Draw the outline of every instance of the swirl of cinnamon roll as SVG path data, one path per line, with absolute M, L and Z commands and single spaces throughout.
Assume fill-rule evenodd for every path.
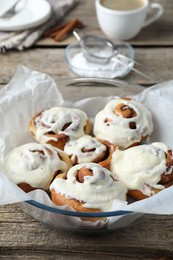
M 111 172 L 106 169 L 95 163 L 83 163 L 74 166 L 68 171 L 66 175 L 60 176 L 55 178 L 50 187 L 52 201 L 56 204 L 61 206 L 64 205 L 68 205 L 78 212 L 94 212 L 109 211 L 111 208 L 113 200 L 119 200 L 126 201 L 126 194 L 127 190 L 125 186 L 121 183 L 115 180 L 112 176 Z M 96 221 L 98 218 L 90 218 L 89 221 Z M 84 220 L 89 220 L 86 218 L 81 218 Z
M 100 143 L 97 139 L 89 135 L 85 135 L 79 138 L 80 139 L 70 141 L 67 143 L 66 144 L 64 148 L 64 152 L 68 154 L 71 159 L 73 163 L 74 164 L 88 162 L 99 162 L 105 158 L 107 152 L 107 148 L 104 144 Z
M 68 170 L 72 165 L 72 163 L 70 159 L 63 151 L 48 144 L 30 143 L 23 145 L 12 150 L 5 158 L 2 165 L 5 174 L 9 180 L 16 184 L 22 189 L 26 192 L 36 189 L 42 189 L 48 192 L 50 184 L 55 176 L 64 172 Z
M 105 140 L 115 145 L 120 147 L 120 149 L 125 149 L 133 145 L 138 144 L 145 140 L 149 137 L 153 130 L 152 116 L 149 110 L 142 104 L 134 100 L 124 98 L 114 99 L 109 102 L 102 111 L 101 111 L 96 115 L 94 123 L 94 128 L 93 132 L 96 137 L 101 140 Z
M 112 155 L 112 160 L 110 165 L 110 169 L 114 177 L 123 183 L 124 183 L 128 190 L 128 194 L 134 198 L 138 200 L 143 199 L 149 197 L 170 186 L 172 186 L 173 182 L 173 160 L 172 153 L 171 149 L 164 144 L 159 142 L 155 142 L 155 143 L 136 146 L 127 149 L 123 151 L 117 149 Z
M 85 134 L 90 134 L 90 124 L 89 120 L 87 116 L 84 112 L 79 109 L 73 108 L 57 107 L 53 107 L 37 114 L 33 116 L 29 124 L 29 129 L 34 138 L 40 143 L 48 143 L 61 149 L 63 149 L 67 141 L 79 138 Z

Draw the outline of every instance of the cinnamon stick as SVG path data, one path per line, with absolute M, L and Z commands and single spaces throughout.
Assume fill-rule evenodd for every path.
M 66 35 L 67 35 L 71 32 L 76 28 L 80 29 L 84 27 L 84 25 L 81 21 L 77 19 L 74 19 L 70 21 L 55 27 L 46 31 L 44 34 L 45 37 L 50 37 L 54 39 L 56 41 L 62 41 Z
M 67 23 L 64 23 L 53 28 L 48 30 L 45 32 L 44 31 L 44 36 L 47 37 L 48 36 L 53 37 L 57 32 L 58 31 L 62 29 L 66 26 L 68 26 L 66 25 L 70 22 L 65 22 Z
M 64 39 L 65 36 L 69 33 L 73 31 L 73 29 L 77 28 L 79 29 L 83 27 L 84 26 L 82 22 L 77 19 L 74 19 L 72 20 L 65 26 L 60 30 L 59 29 L 54 37 L 55 42 L 56 41 L 60 41 Z

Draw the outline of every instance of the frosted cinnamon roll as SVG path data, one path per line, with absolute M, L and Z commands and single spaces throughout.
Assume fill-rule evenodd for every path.
M 162 143 L 156 142 L 156 143 L 141 145 L 132 147 L 127 149 L 123 151 L 117 149 L 112 155 L 112 159 L 110 169 L 114 177 L 123 183 L 124 183 L 128 190 L 128 193 L 134 198 L 138 200 L 146 198 L 151 196 L 168 187 L 172 185 L 173 181 L 173 161 L 172 152 L 166 145 Z
M 109 102 L 102 111 L 101 111 L 96 115 L 94 123 L 94 127 L 93 131 L 95 136 L 99 139 L 108 141 L 110 143 L 120 147 L 120 149 L 125 149 L 133 145 L 138 144 L 145 140 L 149 137 L 153 130 L 152 116 L 149 110 L 142 104 L 134 100 L 123 98 L 125 99 L 114 99 Z
M 29 124 L 29 129 L 35 140 L 41 143 L 47 143 L 57 147 L 63 149 L 66 142 L 70 140 L 79 138 L 85 134 L 90 134 L 90 123 L 88 118 L 86 114 L 82 111 L 78 109 L 73 108 L 57 107 L 53 107 L 37 114 L 33 116 Z
M 68 154 L 71 159 L 73 163 L 74 164 L 88 162 L 98 162 L 102 161 L 106 157 L 107 151 L 107 147 L 101 143 L 95 138 L 89 135 L 85 135 L 74 141 L 70 141 L 65 145 L 64 150 L 64 152 Z
M 111 172 L 106 169 L 95 163 L 83 163 L 74 166 L 68 171 L 66 175 L 60 176 L 55 178 L 50 187 L 52 201 L 56 204 L 61 206 L 64 205 L 68 205 L 78 212 L 97 212 L 108 211 L 111 209 L 113 200 L 120 200 L 125 201 L 127 189 L 123 184 L 113 179 Z M 84 216 L 83 220 L 95 221 L 99 218 L 85 218 Z
M 55 176 L 64 172 L 68 170 L 72 165 L 70 158 L 61 150 L 50 145 L 46 144 L 30 143 L 23 145 L 12 150 L 6 157 L 3 162 L 2 166 L 5 174 L 9 180 L 16 184 L 22 189 L 26 192 L 28 192 L 38 188 L 43 190 L 48 191 L 50 184 Z

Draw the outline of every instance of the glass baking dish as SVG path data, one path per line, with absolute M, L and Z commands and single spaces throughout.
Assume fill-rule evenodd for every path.
M 13 123 L 13 131 L 14 139 L 9 129 L 9 134 L 14 141 L 12 144 L 8 143 L 8 150 L 12 149 L 13 145 L 18 146 L 23 144 L 32 140 L 27 130 L 28 118 L 39 109 L 40 111 L 40 104 L 43 108 L 48 105 L 56 104 L 58 97 L 61 102 L 61 105 L 67 105 L 71 107 L 76 107 L 80 104 L 80 108 L 87 112 L 89 111 L 88 103 L 89 98 L 79 100 L 75 103 L 69 100 L 64 101 L 59 90 L 68 86 L 72 88 L 77 85 L 80 88 L 88 86 L 88 87 L 97 86 L 104 87 L 105 91 L 107 86 L 112 86 L 114 95 L 120 96 L 135 95 L 142 91 L 144 87 L 127 83 L 127 82 L 119 80 L 94 78 L 69 78 L 58 80 L 57 85 L 59 89 L 53 87 L 57 84 L 50 86 L 52 83 L 52 78 L 43 77 L 41 73 L 35 73 L 25 68 L 20 69 L 19 74 L 17 74 L 16 79 L 13 78 L 9 85 L 6 89 L 1 91 L 2 99 L 2 106 L 6 101 L 5 106 L 6 110 L 2 114 L 3 119 L 11 117 Z M 39 221 L 58 229 L 72 231 L 92 233 L 106 232 L 126 227 L 144 220 L 144 215 L 149 215 L 147 214 L 122 210 L 113 210 L 109 212 L 89 213 L 76 212 L 66 207 L 59 207 L 53 204 L 45 191 L 37 190 L 35 195 L 32 191 L 29 195 L 29 200 L 19 198 L 21 208 L 28 214 Z M 91 97 L 90 102 L 107 102 L 111 96 L 107 97 Z M 88 217 L 89 221 L 84 221 L 80 219 L 83 217 Z M 91 221 L 95 217 L 99 218 L 95 223 Z M 6 133 L 3 129 L 5 125 L 4 123 L 1 128 L 2 132 L 0 133 Z M 20 121 L 25 128 L 25 132 L 20 125 Z M 11 102 L 14 102 L 13 107 L 13 112 L 11 109 Z M 9 188 L 8 200 L 11 195 L 11 191 Z M 25 77 L 25 81 L 21 80 L 21 75 Z M 4 95 L 8 95 L 8 99 L 3 99 Z M 101 104 L 97 104 L 97 109 L 100 109 Z M 40 100 L 36 104 L 34 100 Z M 36 77 L 34 82 L 32 77 Z M 91 112 L 88 117 L 92 117 Z M 18 105 L 14 105 L 16 101 Z M 5 116 L 7 112 L 9 116 Z M 3 134 L 1 134 L 1 138 L 3 138 Z M 3 139 L 8 142 L 10 140 Z M 32 91 L 29 90 L 32 86 Z M 13 87 L 16 90 L 13 92 Z M 96 112 L 94 109 L 94 115 Z M 9 95 L 10 92 L 11 98 Z
M 144 215 L 146 214 L 135 212 L 121 210 L 111 211 L 109 212 L 91 213 L 76 212 L 72 210 L 68 210 L 61 207 L 54 206 L 39 202 L 34 200 L 24 202 L 20 203 L 21 208 L 28 214 L 40 221 L 59 229 L 71 231 L 92 233 L 109 232 L 113 230 L 122 228 L 126 227 L 130 225 L 136 224 L 146 219 L 146 215 L 144 219 Z M 57 85 L 64 88 L 68 86 L 73 87 L 74 85 L 79 87 L 88 86 L 99 86 L 103 87 L 110 86 L 116 87 L 114 89 L 114 95 L 121 96 L 133 95 L 137 94 L 145 88 L 143 86 L 132 84 L 127 83 L 126 81 L 110 79 L 90 78 L 66 78 L 58 81 Z M 83 221 L 79 218 L 86 217 L 89 219 L 95 218 L 99 218 L 98 222 Z M 104 217 L 104 221 L 102 220 Z

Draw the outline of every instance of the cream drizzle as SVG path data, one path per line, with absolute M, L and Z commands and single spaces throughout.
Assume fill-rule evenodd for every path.
M 58 139 L 57 137 L 51 136 L 45 136 L 50 132 L 52 132 L 56 134 L 64 134 L 69 137 L 71 141 L 71 139 L 76 139 L 85 134 L 84 129 L 87 120 L 88 120 L 87 116 L 84 112 L 79 109 L 73 108 L 57 107 L 53 107 L 53 108 L 43 111 L 40 116 L 35 119 L 36 133 L 36 140 L 37 140 L 41 143 L 45 143 L 51 140 L 57 141 Z M 62 130 L 65 124 L 70 124 L 68 127 L 63 130 Z
M 146 196 L 152 196 L 151 187 L 158 189 L 164 189 L 164 185 L 158 184 L 161 178 L 161 175 L 165 172 L 167 168 L 166 163 L 166 158 L 165 154 L 168 150 L 168 147 L 162 143 L 157 142 L 147 145 L 142 145 L 133 147 L 123 151 L 117 150 L 113 153 L 111 162 L 110 169 L 114 177 L 126 185 L 129 190 L 138 190 L 142 191 Z
M 91 162 L 92 162 L 99 157 L 102 153 L 106 151 L 106 146 L 101 143 L 95 138 L 91 136 L 87 135 L 85 135 L 76 140 L 72 141 L 69 142 L 65 145 L 64 150 L 70 157 L 73 163 L 75 162 L 75 158 L 77 157 L 78 159 L 78 163 Z M 83 149 L 89 150 L 87 152 L 83 152 Z
M 113 200 L 119 200 L 126 201 L 126 194 L 127 190 L 125 186 L 121 183 L 117 181 L 114 181 L 112 177 L 111 172 L 106 169 L 95 163 L 83 163 L 74 166 L 68 171 L 67 175 L 67 179 L 57 178 L 53 181 L 50 187 L 50 190 L 54 189 L 56 193 L 60 193 L 68 198 L 72 198 L 82 202 L 84 202 L 84 207 L 89 208 L 94 208 L 99 209 L 103 211 L 107 211 L 111 209 L 112 204 Z M 85 167 L 92 170 L 94 176 L 85 176 L 83 183 L 78 182 L 76 178 L 76 172 L 83 167 Z
M 151 134 L 153 130 L 153 126 L 151 114 L 144 105 L 134 100 L 116 99 L 112 99 L 105 107 L 105 108 L 96 115 L 94 125 L 94 134 L 97 138 L 101 139 L 106 140 L 120 147 L 120 148 L 124 149 L 136 142 L 140 142 L 142 136 L 147 136 Z M 114 113 L 115 107 L 122 103 L 132 108 L 137 114 L 135 117 L 129 118 L 125 118 Z M 129 126 L 130 122 L 135 122 L 136 126 L 136 129 L 131 129 Z M 106 118 L 111 119 L 111 122 L 106 122 Z
M 22 183 L 26 183 L 36 188 L 41 188 L 47 191 L 55 173 L 59 170 L 64 173 L 68 168 L 67 163 L 61 160 L 58 155 L 58 151 L 62 153 L 62 151 L 50 145 L 46 144 L 29 143 L 16 148 L 9 153 L 4 160 L 3 165 L 4 174 L 8 177 L 7 178 L 16 184 Z

